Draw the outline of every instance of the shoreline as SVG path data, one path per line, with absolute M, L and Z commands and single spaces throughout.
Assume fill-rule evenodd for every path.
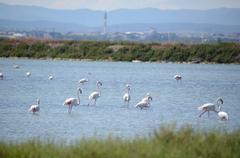
M 138 64 L 139 63 L 148 63 L 165 64 L 188 64 L 199 65 L 203 65 L 207 64 L 208 65 L 240 65 L 240 63 L 225 63 L 207 62 L 201 62 L 197 63 L 191 62 L 181 62 L 163 61 L 142 61 L 138 60 L 126 61 L 106 60 L 100 60 L 86 59 L 82 59 L 64 58 L 47 58 L 49 57 L 43 58 L 38 58 L 20 57 L 0 57 L 0 59 L 10 59 L 17 60 L 21 59 L 28 60 L 40 60 L 57 61 L 72 61 L 89 62 L 121 62 L 134 63 Z

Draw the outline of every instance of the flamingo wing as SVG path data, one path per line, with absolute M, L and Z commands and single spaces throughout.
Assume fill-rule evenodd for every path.
M 88 82 L 88 79 L 84 78 L 82 79 L 81 80 L 80 78 L 79 83 L 83 83 L 81 84 Z
M 198 110 L 208 110 L 210 107 L 215 106 L 213 103 L 208 103 L 204 104 L 198 107 Z
M 90 100 L 94 99 L 98 99 L 96 98 L 100 97 L 100 93 L 98 92 L 92 92 L 89 97 Z
M 141 107 L 139 108 L 147 107 L 148 106 L 148 102 L 146 102 L 142 100 L 143 101 L 141 101 L 134 106 L 137 107 Z
M 37 105 L 32 105 L 29 109 L 30 112 L 36 112 L 40 110 L 40 107 Z
M 73 104 L 73 102 L 74 98 L 69 98 L 65 100 L 63 104 L 64 105 L 69 105 Z

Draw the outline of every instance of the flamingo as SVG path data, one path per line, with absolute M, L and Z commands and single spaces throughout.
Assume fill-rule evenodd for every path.
M 228 114 L 227 113 L 223 111 L 219 111 L 218 114 L 219 118 L 223 121 L 227 121 L 228 119 Z
M 228 119 L 228 114 L 226 112 L 222 111 L 222 107 L 220 105 L 218 113 L 218 117 L 223 121 L 227 121 Z
M 14 67 L 12 68 L 19 69 L 20 67 L 20 66 L 16 64 L 12 66 Z
M 150 93 L 145 94 L 147 95 L 141 100 L 146 102 L 147 100 L 148 102 L 149 97 L 153 98 L 150 96 Z M 150 103 L 149 102 L 149 104 L 150 104 Z
M 79 83 L 83 85 L 89 81 L 88 78 L 89 77 L 85 77 L 81 79 L 80 78 Z M 87 72 L 87 76 L 91 75 L 91 73 L 89 72 Z
M 70 115 L 73 106 L 76 106 L 80 104 L 80 96 L 78 95 L 82 94 L 82 90 L 83 89 L 79 88 L 77 90 L 77 97 L 79 98 L 75 99 L 77 98 L 69 98 L 64 101 L 63 105 L 68 106 L 68 112 Z
M 126 87 L 127 91 L 123 96 L 124 103 L 128 102 L 127 103 L 128 106 L 129 104 L 130 99 L 131 101 L 131 97 L 129 93 L 130 91 L 130 85 L 127 84 Z
M 26 75 L 28 77 L 32 76 L 31 75 L 31 72 L 27 72 Z
M 3 73 L 0 72 L 0 78 L 2 81 L 4 77 Z
M 136 109 L 138 107 L 142 108 L 141 109 L 150 107 L 150 102 L 152 101 L 152 97 L 149 95 L 145 97 L 139 102 L 135 105 Z
M 179 75 L 175 75 L 174 77 L 177 81 L 182 79 L 183 78 Z
M 54 79 L 53 78 L 53 76 L 51 75 L 47 78 L 50 80 Z
M 79 83 L 83 85 L 84 84 L 88 82 L 89 80 L 87 78 L 83 78 L 79 80 Z
M 37 105 L 31 105 L 28 111 L 33 113 L 34 115 L 35 113 L 40 111 L 40 100 L 38 97 L 37 101 Z
M 100 86 L 102 86 L 102 82 L 98 81 L 97 81 L 96 85 L 98 89 L 98 91 L 95 91 L 90 94 L 89 99 L 90 100 L 88 104 L 89 106 L 92 100 L 93 102 L 94 100 L 94 105 L 96 105 L 97 98 L 98 99 L 101 95 Z
M 216 104 L 212 103 L 207 103 L 202 105 L 198 107 L 198 110 L 202 110 L 203 112 L 198 116 L 200 117 L 206 112 L 208 112 L 208 118 L 209 116 L 209 112 L 212 111 L 216 112 L 217 113 L 220 111 L 221 111 L 221 106 L 223 103 L 223 102 L 222 98 L 219 98 L 216 100 Z M 217 107 L 218 109 L 219 111 L 217 111 Z

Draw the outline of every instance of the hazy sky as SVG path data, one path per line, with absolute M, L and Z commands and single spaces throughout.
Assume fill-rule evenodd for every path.
M 150 7 L 164 9 L 206 9 L 224 7 L 236 8 L 240 8 L 240 0 L 0 0 L 0 3 L 14 4 L 29 5 L 41 6 L 49 8 L 66 9 L 76 9 L 85 8 L 97 10 L 112 10 L 122 8 L 128 8 L 133 9 Z

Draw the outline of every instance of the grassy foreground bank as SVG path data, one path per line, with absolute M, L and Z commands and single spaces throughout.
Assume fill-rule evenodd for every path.
M 22 158 L 62 158 L 66 157 L 71 158 L 83 157 L 117 158 L 139 158 L 141 157 L 146 158 L 150 157 L 163 158 L 231 158 L 240 158 L 240 129 L 230 133 L 211 131 L 213 132 L 194 132 L 192 128 L 188 127 L 185 127 L 177 131 L 173 128 L 167 128 L 165 127 L 151 136 L 146 138 L 137 138 L 130 140 L 125 140 L 114 138 L 110 138 L 102 140 L 91 138 L 93 139 L 83 139 L 71 145 L 67 145 L 63 143 L 55 144 L 50 141 L 43 141 L 33 140 L 20 143 L 12 143 L 0 142 L 0 157 L 3 158 L 13 157 Z
M 196 44 L 192 45 L 168 43 L 145 43 L 123 42 L 97 41 L 62 41 L 42 40 L 24 39 L 20 40 L 12 39 L 0 39 L 0 57 L 17 57 L 40 58 L 49 58 L 72 59 L 83 59 L 102 60 L 125 61 L 139 60 L 144 61 L 160 61 L 183 62 L 203 62 L 226 63 L 240 63 L 240 44 L 234 43 L 203 44 Z

